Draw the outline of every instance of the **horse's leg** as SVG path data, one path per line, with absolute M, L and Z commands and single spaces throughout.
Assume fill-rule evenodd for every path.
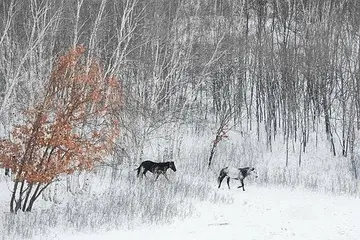
M 161 173 L 157 173 L 157 175 L 155 179 L 156 182 L 158 178 L 159 178 L 160 174 Z
M 231 177 L 227 177 L 227 183 L 229 190 L 230 188 L 230 184 L 229 186 L 230 178 Z
M 244 190 L 245 192 L 244 185 L 243 179 L 240 179 L 241 186 L 237 187 L 239 188 L 243 188 L 243 192 Z
M 147 177 L 146 174 L 148 171 L 149 170 L 144 168 L 144 170 L 142 174 L 143 176 Z
M 166 173 L 163 173 L 163 174 L 167 180 L 167 181 L 171 182 L 170 181 L 168 178 Z

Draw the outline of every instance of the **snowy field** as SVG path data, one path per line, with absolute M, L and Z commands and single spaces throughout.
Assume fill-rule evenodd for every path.
M 237 239 L 268 239 L 331 240 L 360 240 L 360 199 L 351 197 L 312 192 L 305 190 L 271 187 L 264 187 L 252 185 L 247 187 L 246 191 L 235 189 L 228 190 L 224 187 L 218 191 L 226 193 L 230 192 L 234 199 L 233 204 L 217 204 L 203 203 L 197 206 L 195 215 L 191 218 L 168 225 L 136 227 L 132 230 L 101 232 L 93 234 L 62 235 L 58 233 L 51 236 L 34 238 L 38 239 L 57 239 L 62 240 L 89 239 L 155 239 L 159 240 L 166 239 L 196 239 L 217 240 L 224 239 L 228 240 Z
M 66 180 L 50 186 L 36 204 L 33 212 L 14 215 L 8 212 L 11 181 L 0 175 L 0 207 L 3 214 L 0 218 L 0 239 L 75 240 L 149 239 L 160 240 L 166 239 L 227 240 L 235 239 L 252 240 L 274 239 L 325 240 L 360 240 L 360 199 L 359 190 L 360 182 L 351 178 L 347 171 L 347 158 L 335 158 L 327 151 L 319 145 L 304 154 L 301 168 L 297 167 L 297 153 L 290 155 L 290 164 L 287 168 L 283 167 L 284 160 L 281 142 L 273 146 L 273 153 L 267 153 L 264 146 L 249 137 L 246 142 L 232 134 L 230 142 L 224 142 L 217 150 L 216 160 L 210 172 L 207 167 L 208 146 L 203 143 L 211 143 L 211 137 L 205 137 L 196 142 L 193 138 L 182 143 L 176 162 L 177 172 L 168 171 L 169 183 L 161 176 L 157 182 L 153 181 L 152 176 L 142 180 L 136 178 L 135 165 L 121 165 L 113 178 L 111 169 L 83 174 L 79 178 L 73 177 L 68 192 Z M 259 178 L 248 177 L 245 181 L 246 192 L 236 188 L 239 183 L 231 180 L 232 189 L 228 190 L 224 180 L 221 189 L 217 189 L 216 179 L 221 168 L 228 165 L 239 166 L 256 166 Z M 148 152 L 149 159 L 161 159 L 154 153 Z

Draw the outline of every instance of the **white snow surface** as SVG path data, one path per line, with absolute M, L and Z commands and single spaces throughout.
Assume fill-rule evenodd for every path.
M 254 185 L 247 185 L 245 192 L 234 187 L 230 191 L 224 186 L 217 191 L 232 194 L 235 202 L 228 204 L 197 203 L 196 212 L 193 217 L 182 221 L 178 220 L 170 225 L 135 226 L 132 230 L 116 230 L 105 232 L 98 232 L 94 234 L 79 233 L 69 234 L 52 232 L 51 236 L 39 236 L 35 239 L 89 240 L 94 239 L 110 240 L 117 239 L 136 240 L 140 239 L 173 240 L 179 239 L 230 240 L 234 239 L 251 240 L 280 240 L 284 239 L 315 240 L 360 240 L 360 198 L 345 196 L 337 196 L 332 194 L 313 192 L 297 188 L 293 189 L 273 186 L 269 187 Z

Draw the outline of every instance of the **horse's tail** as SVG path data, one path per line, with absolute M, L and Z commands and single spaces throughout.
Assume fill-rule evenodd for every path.
M 224 178 L 225 177 L 227 176 L 227 167 L 222 169 L 221 168 L 218 178 L 218 182 L 220 185 L 220 183 Z
M 134 169 L 134 171 L 137 171 L 137 177 L 139 177 L 141 169 L 141 166 L 137 167 L 139 168 Z
M 226 176 L 225 168 L 223 169 L 221 169 L 219 175 L 217 179 L 219 184 L 220 184 L 221 180 Z

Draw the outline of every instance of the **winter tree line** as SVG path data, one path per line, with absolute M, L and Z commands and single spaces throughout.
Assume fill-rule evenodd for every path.
M 266 137 L 267 147 L 271 152 L 274 139 L 283 138 L 288 155 L 290 142 L 296 141 L 302 150 L 306 151 L 310 133 L 325 131 L 332 154 L 348 157 L 354 177 L 358 178 L 359 161 L 356 152 L 357 138 L 360 128 L 360 2 L 355 0 L 152 0 L 1 0 L 0 7 L 0 116 L 3 138 L 9 138 L 13 126 L 23 121 L 21 113 L 38 104 L 39 96 L 43 96 L 47 89 L 46 80 L 50 78 L 57 66 L 56 61 L 60 56 L 67 56 L 69 50 L 82 46 L 86 49 L 82 58 L 88 70 L 92 68 L 93 58 L 101 63 L 101 73 L 105 78 L 114 76 L 120 84 L 123 104 L 112 112 L 120 124 L 120 139 L 116 144 L 116 159 L 129 156 L 141 159 L 142 149 L 147 140 L 146 136 L 163 126 L 175 129 L 179 125 L 187 124 L 196 133 L 201 132 L 204 124 L 211 124 L 218 128 L 212 152 L 229 127 L 246 131 L 256 131 L 258 138 Z M 259 134 L 265 129 L 265 136 Z M 288 165 L 288 156 L 284 164 Z

